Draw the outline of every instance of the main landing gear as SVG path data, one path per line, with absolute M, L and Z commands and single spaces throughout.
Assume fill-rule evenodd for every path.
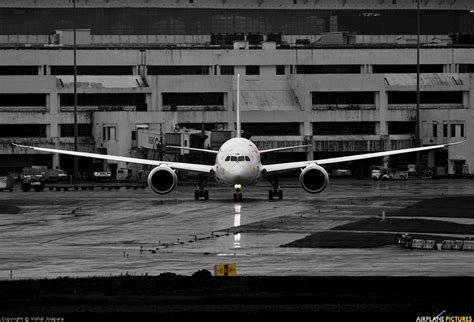
M 209 191 L 204 189 L 204 179 L 202 175 L 199 175 L 198 180 L 198 190 L 197 188 L 194 192 L 194 198 L 195 200 L 199 200 L 201 198 L 205 199 L 203 200 L 208 200 L 209 198 Z
M 233 195 L 233 200 L 236 201 L 242 201 L 243 196 L 242 195 L 241 190 L 241 186 L 240 184 L 236 184 L 235 186 L 234 184 L 234 191 L 235 191 Z
M 278 178 L 277 176 L 276 176 L 271 179 L 270 180 L 271 183 L 273 187 L 273 190 L 269 190 L 269 200 L 273 200 L 274 197 L 279 199 L 283 199 L 283 192 L 280 188 Z

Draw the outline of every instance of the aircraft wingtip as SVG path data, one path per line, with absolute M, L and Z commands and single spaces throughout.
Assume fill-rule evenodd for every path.
M 446 146 L 455 145 L 462 144 L 466 142 L 468 140 L 464 140 L 456 142 L 446 144 Z
M 16 147 L 23 148 L 28 148 L 28 146 L 21 145 L 14 142 L 11 142 L 12 145 Z

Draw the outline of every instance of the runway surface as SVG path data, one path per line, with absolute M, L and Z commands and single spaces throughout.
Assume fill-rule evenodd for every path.
M 395 182 L 374 182 L 367 180 L 336 179 L 331 181 L 328 188 L 321 194 L 313 195 L 304 192 L 296 180 L 283 180 L 284 200 L 267 200 L 269 186 L 262 184 L 244 191 L 244 201 L 237 203 L 232 201 L 232 190 L 224 188 L 210 187 L 210 201 L 194 201 L 192 186 L 179 187 L 169 195 L 160 196 L 150 190 L 84 191 L 49 191 L 24 193 L 19 190 L 0 193 L 0 204 L 9 209 L 19 208 L 19 213 L 0 213 L 0 279 L 49 278 L 64 276 L 102 276 L 124 274 L 136 275 L 169 272 L 188 275 L 201 269 L 213 270 L 213 265 L 221 263 L 236 263 L 238 275 L 390 275 L 473 276 L 474 253 L 457 251 L 424 251 L 403 249 L 395 245 L 380 248 L 358 249 L 318 249 L 288 248 L 280 246 L 313 233 L 368 217 L 380 216 L 382 212 L 402 208 L 428 198 L 451 195 L 474 195 L 474 180 L 414 180 Z M 443 219 L 455 222 L 474 223 L 472 219 Z

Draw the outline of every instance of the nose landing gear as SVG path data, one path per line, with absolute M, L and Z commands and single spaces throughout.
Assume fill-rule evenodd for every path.
M 273 200 L 274 197 L 278 197 L 278 199 L 283 199 L 283 192 L 280 188 L 278 178 L 276 175 L 275 177 L 273 177 L 269 180 L 271 183 L 273 187 L 273 190 L 269 190 L 269 200 Z
M 233 200 L 236 201 L 242 201 L 243 196 L 242 195 L 241 190 L 241 186 L 240 184 L 236 184 L 235 186 L 234 184 L 234 191 L 235 191 L 233 195 Z

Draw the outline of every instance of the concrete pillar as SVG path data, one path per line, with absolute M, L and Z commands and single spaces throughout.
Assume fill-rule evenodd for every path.
M 361 73 L 364 74 L 372 74 L 373 72 L 373 70 L 372 65 L 368 64 L 364 64 L 362 65 L 361 66 Z
M 379 112 L 379 130 L 378 135 L 388 135 L 387 120 L 388 107 L 387 104 L 387 98 L 385 89 L 381 89 L 380 91 L 375 92 L 375 100 L 376 108 Z
M 60 165 L 59 154 L 53 154 L 52 159 L 52 168 L 54 169 L 58 167 L 59 169 Z
M 473 108 L 474 106 L 474 105 L 471 105 L 469 101 L 470 100 L 470 96 L 473 96 L 474 96 L 474 95 L 468 95 L 471 93 L 467 91 L 464 91 L 463 94 L 463 107 L 466 108 Z M 473 103 L 474 99 L 471 97 L 471 103 Z
M 49 133 L 49 137 L 54 138 L 55 138 L 59 137 L 59 126 L 57 122 L 57 120 L 55 120 L 51 122 L 50 127 Z
M 161 91 L 159 86 L 158 77 L 159 76 L 153 76 L 153 82 L 155 86 L 152 86 L 151 99 L 150 105 L 148 110 L 151 111 L 162 111 L 163 109 L 161 97 Z
M 265 77 L 271 78 L 275 77 L 275 71 L 276 67 L 274 66 L 260 66 L 260 76 Z
M 58 113 L 60 108 L 59 106 L 60 102 L 58 93 L 55 91 L 51 91 L 50 94 L 47 95 L 46 105 L 47 111 L 51 114 L 56 114 Z
M 301 123 L 303 137 L 305 141 L 309 141 L 306 143 L 311 145 L 306 151 L 306 160 L 313 160 L 314 158 L 314 151 L 313 134 L 312 123 L 307 117 L 304 122 L 305 123 Z
M 152 106 L 153 98 L 152 99 L 153 93 L 146 93 L 145 98 L 146 98 L 147 110 L 148 111 L 152 110 Z
M 428 151 L 428 156 L 427 154 L 428 160 L 427 159 L 428 167 L 430 167 L 434 168 L 435 166 L 435 152 L 433 151 Z
M 47 96 L 47 108 L 49 115 L 50 123 L 49 137 L 55 140 L 56 147 L 59 147 L 59 126 L 58 122 L 59 112 L 60 107 L 59 106 L 59 96 L 56 90 L 54 88 Z M 59 159 L 53 157 L 53 168 L 57 165 L 59 167 Z M 56 161 L 56 165 L 55 164 Z
M 235 77 L 238 74 L 242 75 L 240 76 L 245 76 L 245 66 L 235 66 L 234 69 Z
M 449 159 L 448 160 L 448 174 L 450 175 L 454 175 L 454 161 Z
M 42 75 L 51 75 L 51 69 L 49 65 L 43 65 L 43 68 Z

